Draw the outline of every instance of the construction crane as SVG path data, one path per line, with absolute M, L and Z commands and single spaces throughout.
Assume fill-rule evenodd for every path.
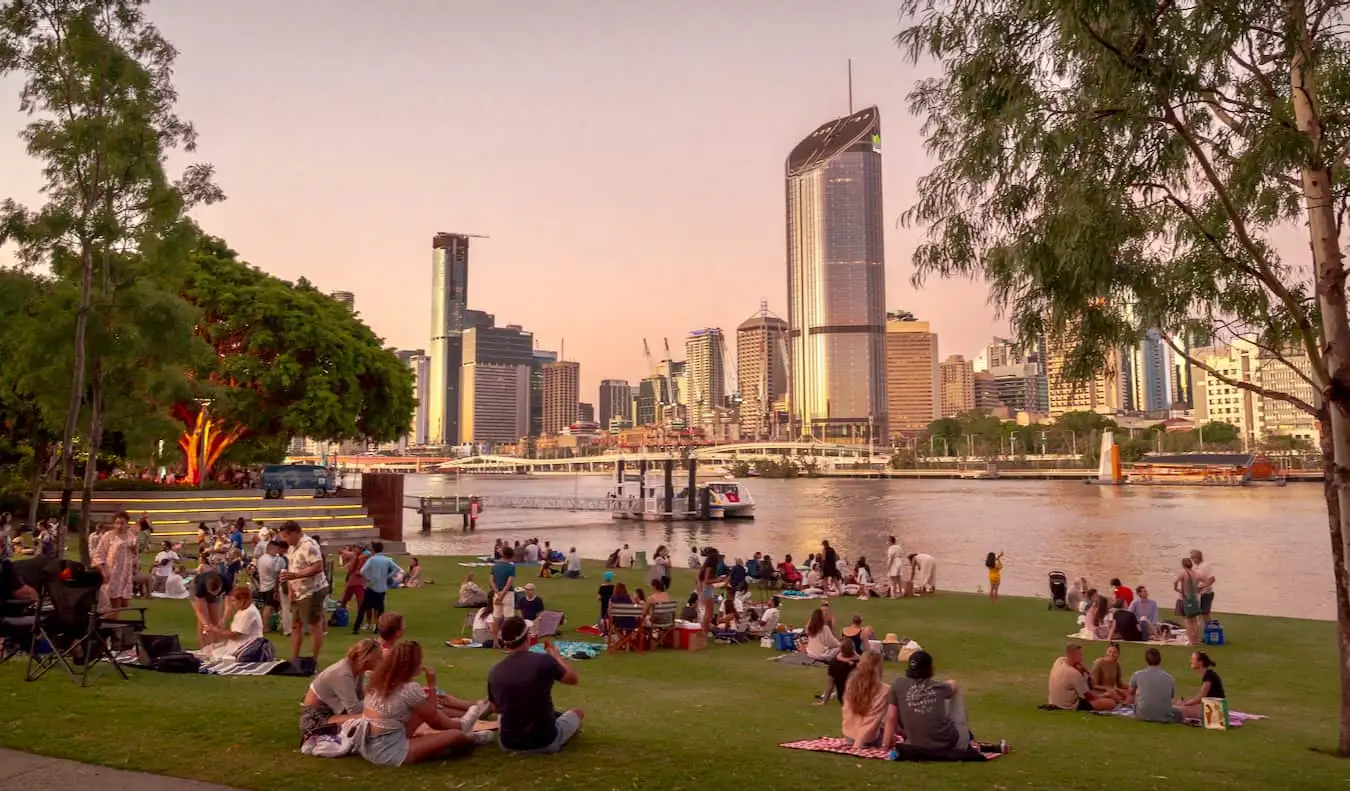
M 654 376 L 658 374 L 659 371 L 651 353 L 647 339 L 644 337 L 642 341 L 644 358 L 650 371 L 650 375 Z
M 436 236 L 458 236 L 468 238 L 474 238 L 488 239 L 492 238 L 488 235 L 468 233 L 438 232 Z

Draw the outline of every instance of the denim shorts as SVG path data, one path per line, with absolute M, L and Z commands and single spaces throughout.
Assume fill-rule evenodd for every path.
M 406 732 L 402 727 L 395 730 L 377 733 L 373 729 L 359 747 L 360 754 L 368 761 L 373 764 L 383 766 L 397 766 L 402 764 L 406 758 L 410 747 L 410 743 Z

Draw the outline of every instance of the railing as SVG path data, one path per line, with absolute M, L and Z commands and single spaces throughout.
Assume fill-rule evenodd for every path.
M 560 510 L 569 511 L 608 511 L 620 509 L 620 501 L 610 497 L 536 496 L 509 496 L 491 495 L 476 497 L 482 510 L 502 509 Z M 417 497 L 405 496 L 405 506 L 424 514 L 462 514 L 469 506 L 470 498 L 465 496 L 435 497 Z

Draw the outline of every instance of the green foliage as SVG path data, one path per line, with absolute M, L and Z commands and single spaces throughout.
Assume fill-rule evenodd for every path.
M 329 441 L 364 438 L 389 442 L 407 432 L 414 404 L 411 373 L 372 331 L 347 309 L 303 280 L 293 285 L 246 264 L 219 239 L 203 238 L 196 252 L 183 296 L 201 312 L 197 332 L 216 351 L 198 370 L 198 397 L 211 397 L 211 414 L 243 427 L 262 442 L 299 435 Z

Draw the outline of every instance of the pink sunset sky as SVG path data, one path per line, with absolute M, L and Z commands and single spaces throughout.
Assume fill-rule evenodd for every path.
M 855 103 L 878 105 L 882 113 L 888 308 L 907 308 L 936 326 L 942 354 L 973 355 L 1007 324 L 994 318 L 983 283 L 932 281 L 919 293 L 909 283 L 918 233 L 895 226 L 928 162 L 904 98 L 919 74 L 891 42 L 901 26 L 894 0 L 822 3 L 817 0 L 696 0 L 675 4 L 605 0 L 464 1 L 404 0 L 375 4 L 353 0 L 157 0 L 147 11 L 181 52 L 176 77 L 182 115 L 196 124 L 201 140 L 195 159 L 213 163 L 229 200 L 198 212 L 198 220 L 254 264 L 285 279 L 305 276 L 325 290 L 353 290 L 360 315 L 393 347 L 426 348 L 429 336 L 431 239 L 436 231 L 476 233 L 470 263 L 470 305 L 534 332 L 539 345 L 582 363 L 582 400 L 593 401 L 600 378 L 637 380 L 649 372 L 641 355 L 644 335 L 659 358 L 663 336 L 681 358 L 688 331 L 713 325 L 731 333 L 766 300 L 772 313 L 786 314 L 783 162 L 790 148 L 817 126 L 848 111 L 846 62 L 853 57 Z M 19 79 L 1 79 L 0 196 L 38 203 L 39 165 L 26 157 L 17 136 L 26 119 L 17 112 Z

